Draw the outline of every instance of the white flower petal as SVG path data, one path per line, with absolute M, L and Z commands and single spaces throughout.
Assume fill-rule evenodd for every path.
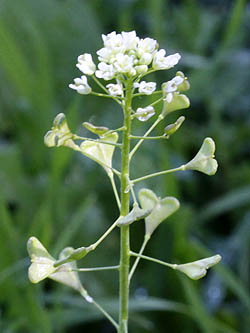
M 162 69 L 169 69 L 175 66 L 179 61 L 181 57 L 179 53 L 178 53 L 165 57 L 166 51 L 162 49 L 161 49 L 154 55 L 153 64 L 153 68 L 161 70 Z
M 79 94 L 83 94 L 86 95 L 90 93 L 91 93 L 92 90 L 90 86 L 88 85 L 87 78 L 86 76 L 81 76 L 81 78 L 78 78 L 74 79 L 74 83 L 76 84 L 69 84 L 69 87 L 72 89 L 76 90 Z
M 156 88 L 156 83 L 154 82 L 150 82 L 142 81 L 139 83 L 134 83 L 134 88 L 138 88 L 139 93 L 144 93 L 142 94 L 150 95 L 154 92 Z
M 110 95 L 115 96 L 121 96 L 123 93 L 123 87 L 121 83 L 116 83 L 118 84 L 110 84 L 106 85 L 106 87 L 108 90 L 110 94 Z
M 148 106 L 144 108 L 137 108 L 135 115 L 138 120 L 142 121 L 146 121 L 154 115 L 155 113 L 153 106 Z
M 79 68 L 80 72 L 81 70 L 84 74 L 88 75 L 90 75 L 94 74 L 95 70 L 96 70 L 96 66 L 93 61 L 92 58 L 91 54 L 86 53 L 84 54 L 79 56 L 78 59 L 78 64 L 75 66 Z

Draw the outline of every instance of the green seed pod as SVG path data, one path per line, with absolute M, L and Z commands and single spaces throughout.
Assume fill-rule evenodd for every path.
M 210 138 L 206 138 L 203 142 L 203 143 L 200 149 L 194 158 L 189 162 L 185 165 L 185 169 L 194 170 L 196 170 L 204 173 L 208 175 L 213 175 L 216 173 L 218 165 L 218 164 L 215 158 L 214 160 L 215 145 L 214 141 Z
M 128 225 L 136 221 L 146 218 L 152 211 L 151 209 L 142 209 L 137 205 L 135 205 L 131 211 L 125 216 L 121 216 L 119 220 L 118 226 L 127 225 Z
M 185 118 L 186 117 L 182 116 L 178 118 L 175 123 L 169 125 L 165 127 L 164 131 L 164 135 L 166 135 L 168 137 L 175 133 L 178 130 L 182 124 L 184 122 Z
M 139 200 L 142 208 L 152 210 L 149 216 L 145 217 L 145 225 L 146 229 L 145 231 L 146 235 L 151 236 L 154 231 L 159 225 L 163 221 L 172 214 L 180 207 L 180 203 L 176 198 L 172 197 L 166 197 L 162 199 L 156 196 L 154 192 L 148 189 L 141 189 L 139 192 Z
M 176 74 L 176 76 L 179 76 L 183 78 L 184 80 L 178 87 L 178 91 L 186 91 L 190 89 L 190 84 L 188 80 L 187 81 L 187 77 L 185 77 L 184 73 L 180 71 L 179 70 Z
M 164 117 L 168 114 L 174 111 L 187 108 L 190 106 L 190 102 L 187 96 L 183 94 L 179 94 L 179 92 L 174 92 L 173 94 L 172 92 L 172 97 L 171 101 L 169 101 L 166 99 L 164 99 L 163 108 L 161 114 Z
M 65 115 L 63 113 L 59 113 L 55 118 L 53 122 L 53 126 L 51 130 L 47 132 L 44 138 L 44 143 L 49 147 L 70 146 L 72 146 L 73 142 L 72 139 L 71 141 L 73 135 L 69 129 Z
M 189 263 L 180 265 L 176 265 L 174 269 L 178 270 L 182 272 L 192 279 L 197 280 L 205 276 L 207 272 L 207 269 L 217 264 L 221 260 L 221 256 L 220 255 L 216 255 L 211 257 L 210 257 Z
M 81 153 L 92 159 L 104 167 L 104 168 L 108 174 L 112 173 L 113 172 L 109 169 L 112 167 L 112 159 L 115 148 L 115 146 L 103 143 L 98 143 L 100 142 L 90 141 L 86 140 L 80 144 Z M 104 136 L 102 139 L 103 142 L 105 141 L 111 143 L 116 143 L 118 140 L 118 135 L 115 131 L 114 133 L 110 133 Z
M 96 126 L 88 122 L 84 122 L 82 125 L 91 132 L 99 136 L 102 136 L 110 130 L 106 127 L 102 126 Z
M 30 237 L 27 243 L 27 249 L 31 260 L 31 264 L 29 268 L 28 273 L 29 280 L 33 283 L 37 283 L 46 278 L 56 271 L 56 269 L 54 266 L 55 259 L 49 254 L 47 250 L 36 237 Z

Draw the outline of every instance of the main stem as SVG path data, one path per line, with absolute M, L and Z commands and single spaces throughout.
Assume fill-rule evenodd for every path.
M 129 273 L 130 251 L 129 229 L 129 225 L 124 225 L 126 226 L 121 226 L 120 237 L 120 288 L 119 292 L 120 300 L 120 307 L 119 326 L 118 333 L 128 333 L 128 321 L 129 289 Z M 131 114 L 132 92 L 132 81 L 128 81 L 126 88 L 125 104 L 123 109 L 124 115 L 124 127 L 122 147 L 122 152 L 121 183 L 121 215 L 126 216 L 129 212 L 129 206 L 130 194 L 127 189 L 129 185 L 129 163 L 130 143 L 131 121 Z

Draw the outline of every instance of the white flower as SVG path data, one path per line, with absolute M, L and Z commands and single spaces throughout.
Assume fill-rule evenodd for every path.
M 180 76 L 175 76 L 173 79 L 163 84 L 162 87 L 164 92 L 168 93 L 177 91 L 178 87 L 182 82 L 183 84 L 184 78 Z
M 155 112 L 153 106 L 148 106 L 144 108 L 137 108 L 135 115 L 136 116 L 138 120 L 142 121 L 146 121 L 155 114 Z
M 126 54 L 125 54 L 120 53 L 116 55 L 116 60 L 114 64 L 115 69 L 120 73 L 126 73 L 132 76 L 136 74 L 136 70 L 134 68 L 134 60 L 133 56 L 130 56 Z
M 122 38 L 121 34 L 116 34 L 115 30 L 114 32 L 111 33 L 107 35 L 102 35 L 103 43 L 104 41 L 104 46 L 108 49 L 112 50 L 112 52 L 116 53 L 120 53 L 125 51 L 126 47 L 123 42 L 123 38 Z
M 149 65 L 152 62 L 153 56 L 151 53 L 143 53 L 139 60 L 139 64 L 145 65 Z
M 109 91 L 110 95 L 115 96 L 123 95 L 123 88 L 122 84 L 118 81 L 118 83 L 116 84 L 110 84 L 106 85 L 106 87 Z
M 167 56 L 167 57 L 165 56 L 166 52 L 164 49 L 160 49 L 162 50 L 157 51 L 155 55 L 154 54 L 153 65 L 152 67 L 155 69 L 169 69 L 175 66 L 179 61 L 181 57 L 179 53 L 176 53 L 172 55 Z
M 105 80 L 110 80 L 114 78 L 115 73 L 113 65 L 109 65 L 104 62 L 100 62 L 98 65 L 98 69 L 100 69 L 95 72 L 96 77 L 101 78 L 103 78 Z
M 152 94 L 155 91 L 156 87 L 156 83 L 154 82 L 149 82 L 143 81 L 139 83 L 134 83 L 134 88 L 138 88 L 139 93 L 142 93 L 148 95 Z
M 163 92 L 167 94 L 165 98 L 165 99 L 169 104 L 172 101 L 173 97 L 173 93 L 177 91 L 178 90 L 178 86 L 184 82 L 184 78 L 180 76 L 175 76 L 173 79 L 167 82 L 162 84 L 162 88 Z
M 140 39 L 139 43 L 138 44 L 138 51 L 137 51 L 140 56 L 144 53 L 152 53 L 157 49 L 158 45 L 156 40 L 150 38 L 146 38 L 144 39 Z
M 162 49 L 158 51 L 158 45 L 157 41 L 151 38 L 147 38 L 141 39 L 137 36 L 135 31 L 117 33 L 114 31 L 106 35 L 102 35 L 103 45 L 97 52 L 99 63 L 96 71 L 96 66 L 92 59 L 91 55 L 87 53 L 79 56 L 77 67 L 86 75 L 91 75 L 95 74 L 97 78 L 101 78 L 105 80 L 119 79 L 122 73 L 129 77 L 139 76 L 147 73 L 151 67 L 155 70 L 169 69 L 176 65 L 180 59 L 180 55 L 177 53 L 172 55 L 166 56 L 166 51 Z M 153 89 L 148 84 L 145 88 L 141 88 L 145 94 L 150 94 Z M 114 93 L 114 87 L 110 85 L 112 93 Z
M 78 60 L 78 64 L 75 66 L 79 68 L 80 72 L 81 70 L 84 74 L 88 75 L 90 75 L 94 74 L 95 70 L 96 70 L 96 66 L 93 61 L 92 58 L 91 54 L 86 53 L 84 54 L 79 56 L 77 60 Z
M 83 94 L 86 95 L 90 93 L 91 93 L 92 89 L 91 88 L 88 84 L 87 79 L 87 77 L 83 75 L 83 76 L 80 77 L 82 78 L 78 78 L 74 79 L 74 84 L 70 84 L 69 87 L 72 89 L 76 90 L 79 94 Z
M 133 67 L 135 68 L 136 72 L 138 75 L 141 74 L 145 74 L 148 70 L 148 66 L 146 65 L 141 65 Z
M 136 32 L 134 31 L 130 31 L 132 32 L 123 32 L 121 33 L 123 45 L 125 45 L 126 50 L 136 49 L 139 41 L 139 37 L 136 36 Z
M 98 56 L 99 61 L 102 62 L 110 62 L 111 60 L 111 58 L 113 54 L 111 49 L 105 47 L 103 48 L 102 48 L 96 52 Z
M 149 38 L 144 38 L 146 39 L 141 39 L 138 44 L 137 55 L 138 53 L 139 59 L 139 64 L 145 65 L 149 65 L 152 62 L 153 56 L 158 46 L 157 41 L 153 39 Z

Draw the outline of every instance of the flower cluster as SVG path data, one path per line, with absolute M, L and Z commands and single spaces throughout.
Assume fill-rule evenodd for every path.
M 178 53 L 166 56 L 166 51 L 163 49 L 158 50 L 158 45 L 157 41 L 151 38 L 146 38 L 142 39 L 137 36 L 135 31 L 127 32 L 122 32 L 119 34 L 114 31 L 109 34 L 102 36 L 104 47 L 98 50 L 97 54 L 99 62 L 97 66 L 94 62 L 91 55 L 87 53 L 79 56 L 78 59 L 77 67 L 84 75 L 79 78 L 74 80 L 75 83 L 70 85 L 70 88 L 77 90 L 78 93 L 83 94 L 88 94 L 92 91 L 87 82 L 87 78 L 85 75 L 94 75 L 98 78 L 108 81 L 113 79 L 117 79 L 117 84 L 108 84 L 106 87 L 111 96 L 122 96 L 123 90 L 120 80 L 131 77 L 136 79 L 140 74 L 145 74 L 150 70 L 154 71 L 159 70 L 169 69 L 175 66 L 179 61 L 181 57 Z M 147 82 L 143 81 L 140 83 L 136 83 L 134 88 L 138 88 L 139 93 L 150 95 L 156 88 L 156 84 L 152 82 Z
M 102 78 L 106 80 L 112 79 L 123 74 L 134 77 L 133 76 L 146 73 L 152 63 L 152 69 L 169 69 L 178 63 L 180 56 L 178 53 L 170 56 L 165 57 L 166 51 L 162 49 L 158 51 L 158 45 L 156 40 L 149 38 L 141 39 L 137 36 L 135 31 L 131 32 L 123 32 L 120 34 L 113 32 L 107 35 L 102 35 L 104 47 L 97 51 L 98 58 L 100 62 L 98 65 L 98 69 L 95 74 L 98 78 Z

